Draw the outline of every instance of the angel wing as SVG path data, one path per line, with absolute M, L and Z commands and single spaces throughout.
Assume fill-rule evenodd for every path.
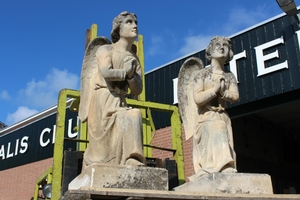
M 86 49 L 83 61 L 81 75 L 81 89 L 79 109 L 79 119 L 84 123 L 87 119 L 89 106 L 94 88 L 95 78 L 98 76 L 94 76 L 98 73 L 98 69 L 96 61 L 96 52 L 101 45 L 107 44 L 111 44 L 110 40 L 108 38 L 104 37 L 98 37 L 94 39 L 88 44 L 88 45 Z
M 198 108 L 195 102 L 194 103 L 193 92 L 193 82 L 195 75 L 197 75 L 200 70 L 205 67 L 204 66 L 202 60 L 196 57 L 192 57 L 188 59 L 182 64 L 182 65 L 179 72 L 178 79 L 178 89 L 177 93 L 178 97 L 178 102 L 179 110 L 183 123 L 185 131 L 186 140 L 187 140 L 192 136 L 197 124 Z

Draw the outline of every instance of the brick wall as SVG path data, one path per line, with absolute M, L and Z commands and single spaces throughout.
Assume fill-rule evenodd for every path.
M 53 158 L 47 159 L 32 163 L 5 170 L 0 171 L 0 200 L 17 200 L 15 199 L 29 200 L 33 197 L 35 188 L 35 183 L 38 177 L 44 173 L 53 163 Z
M 167 127 L 162 129 L 156 130 L 156 133 L 152 141 L 152 145 L 159 147 L 167 148 L 172 149 L 172 138 L 171 127 Z M 153 151 L 153 157 L 158 158 L 164 159 L 167 158 L 173 158 L 173 153 L 169 151 L 166 151 L 153 148 L 152 153 Z
M 185 139 L 184 128 L 182 130 L 182 135 L 183 147 L 184 155 L 185 171 L 186 181 L 188 181 L 188 177 L 194 174 L 194 170 L 192 160 L 192 146 L 193 146 L 192 142 L 192 138 L 191 138 L 187 140 Z M 165 148 L 169 148 L 172 149 L 172 136 L 171 127 L 168 127 L 157 130 L 155 135 L 152 141 L 152 145 Z M 157 149 L 153 149 L 153 157 L 156 158 L 166 159 L 167 158 L 173 158 L 173 156 L 172 152 L 165 151 Z
M 183 129 L 182 132 L 183 150 L 184 154 L 185 172 L 186 180 L 188 183 L 188 177 L 192 176 L 195 172 L 194 173 L 193 160 L 193 142 L 192 137 L 187 140 L 186 139 L 184 131 L 184 127 Z

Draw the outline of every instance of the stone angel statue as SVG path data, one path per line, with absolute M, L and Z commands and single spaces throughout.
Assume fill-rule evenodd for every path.
M 113 25 L 111 33 L 112 43 L 106 37 L 99 37 L 93 40 L 87 47 L 83 61 L 81 77 L 81 96 L 79 108 L 79 117 L 82 122 L 88 121 L 89 146 L 84 153 L 83 166 L 83 171 L 88 166 L 94 163 L 120 165 L 128 165 L 137 166 L 145 164 L 145 157 L 143 156 L 142 137 L 142 124 L 141 113 L 139 109 L 128 108 L 126 102 L 126 96 L 129 88 L 132 95 L 139 95 L 142 91 L 141 67 L 138 59 L 136 55 L 132 50 L 133 44 L 138 34 L 137 23 L 137 18 L 135 14 L 127 12 L 121 12 L 113 21 Z
M 226 106 L 226 102 L 234 102 L 238 101 L 239 97 L 236 78 L 230 71 L 225 71 L 224 64 L 230 61 L 233 56 L 230 43 L 230 39 L 225 37 L 216 36 L 211 41 L 209 45 L 206 49 L 206 58 L 212 63 L 204 69 L 203 62 L 198 58 L 193 57 L 186 60 L 181 67 L 178 78 L 178 104 L 180 113 L 183 121 L 186 136 L 186 140 L 193 136 L 193 160 L 195 175 L 189 178 L 192 181 L 206 174 L 217 172 L 228 173 L 233 173 L 237 172 L 236 167 L 236 158 L 233 146 L 233 137 L 230 118 L 225 110 Z

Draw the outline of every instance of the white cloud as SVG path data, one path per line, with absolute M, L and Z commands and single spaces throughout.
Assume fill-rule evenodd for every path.
M 0 92 L 0 99 L 9 100 L 10 98 L 10 97 L 7 91 L 4 90 Z
M 181 55 L 186 55 L 194 52 L 199 51 L 203 49 L 208 45 L 210 40 L 213 36 L 203 35 L 199 35 L 195 36 L 190 36 L 185 38 L 184 41 L 184 46 L 180 48 L 179 53 Z
M 56 104 L 58 99 L 58 94 L 60 90 L 65 88 L 72 89 L 79 89 L 79 77 L 75 74 L 70 73 L 66 70 L 61 70 L 54 68 L 46 76 L 43 80 L 33 80 L 27 83 L 26 88 L 20 90 L 19 95 L 19 99 L 24 106 L 20 106 L 14 113 L 9 113 L 5 122 L 10 125 L 14 123 L 18 122 L 24 119 L 37 113 L 40 109 L 45 109 Z M 0 98 L 4 99 L 8 99 L 10 97 L 6 91 L 2 91 L 0 94 Z
M 209 34 L 205 35 L 206 34 L 195 35 L 191 34 L 191 31 L 189 31 L 189 36 L 185 37 L 184 40 L 183 46 L 179 49 L 178 53 L 182 56 L 198 51 L 202 50 L 202 49 L 206 48 L 212 38 L 217 35 L 224 36 L 229 36 L 256 24 L 268 18 L 268 14 L 266 6 L 262 6 L 254 10 L 251 10 L 243 8 L 238 8 L 236 7 L 232 9 L 228 16 L 227 22 L 224 18 L 224 22 L 216 27 L 208 27 L 214 31 Z
M 152 36 L 151 39 L 151 45 L 147 52 L 148 55 L 153 56 L 159 54 L 160 54 L 161 50 L 162 52 L 163 46 L 163 37 L 157 36 Z
M 159 56 L 165 56 L 165 55 L 170 53 L 170 48 L 177 44 L 178 40 L 177 41 L 177 37 L 173 30 L 165 29 L 162 32 L 156 33 L 153 32 L 152 34 L 156 34 L 150 37 L 150 41 L 149 48 L 145 50 L 147 51 L 145 53 L 150 56 L 152 56 L 156 58 Z
M 33 80 L 27 83 L 26 88 L 21 90 L 19 94 L 19 97 L 25 105 L 32 107 L 36 109 L 44 109 L 51 106 L 55 105 L 57 103 L 58 95 L 59 91 L 64 88 L 73 89 L 79 89 L 79 77 L 75 74 L 70 73 L 66 70 L 61 70 L 53 68 L 50 73 L 46 76 L 44 80 L 39 80 L 37 81 Z
M 266 6 L 262 5 L 253 10 L 237 7 L 231 10 L 229 14 L 228 20 L 224 24 L 222 27 L 224 34 L 227 36 L 231 35 L 237 32 L 254 25 L 262 21 L 267 19 L 269 14 L 268 15 L 268 10 Z
M 14 113 L 10 114 L 8 114 L 6 121 L 8 125 L 10 125 L 20 121 L 37 113 L 38 111 L 34 109 L 29 109 L 28 107 L 20 106 Z

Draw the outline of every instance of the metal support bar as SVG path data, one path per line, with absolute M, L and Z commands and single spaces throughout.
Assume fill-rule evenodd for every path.
M 60 91 L 58 102 L 57 113 L 57 119 L 56 124 L 57 124 L 55 136 L 54 153 L 53 163 L 52 194 L 52 199 L 59 199 L 61 196 L 62 164 L 63 156 L 64 138 L 65 126 L 66 110 L 67 106 L 66 103 L 68 98 L 79 98 L 81 92 L 74 90 L 64 89 Z M 179 183 L 181 184 L 185 182 L 185 181 L 182 144 L 181 135 L 181 124 L 179 116 L 178 108 L 175 106 L 157 103 L 149 102 L 145 102 L 129 99 L 127 101 L 128 105 L 140 108 L 149 109 L 153 109 L 161 111 L 168 111 L 172 113 L 171 117 L 172 133 L 172 146 L 176 151 L 174 157 L 177 163 Z M 81 139 L 75 140 L 82 142 L 87 140 L 79 138 Z M 35 192 L 38 192 L 38 187 Z
M 151 113 L 151 109 L 148 108 L 147 111 L 147 116 L 149 117 L 147 117 L 150 124 L 150 128 L 151 138 L 148 144 L 152 144 L 152 141 L 156 133 L 156 129 L 154 124 L 153 121 L 152 115 Z
M 64 89 L 60 91 L 58 100 L 56 126 L 57 124 L 56 130 L 55 137 L 54 150 L 53 165 L 53 169 L 52 190 L 52 199 L 58 199 L 61 197 L 62 175 L 62 168 L 64 140 L 65 125 L 66 111 L 67 106 L 66 104 L 67 98 L 79 98 L 80 94 L 80 92 L 75 90 L 72 90 Z
M 156 149 L 160 149 L 161 150 L 173 152 L 174 155 L 176 153 L 176 149 L 172 149 L 168 148 L 160 147 L 152 145 L 143 144 L 143 146 L 144 146 Z
M 134 107 L 148 109 L 152 109 L 165 112 L 167 111 L 171 112 L 171 119 L 172 139 L 172 148 L 177 150 L 174 156 L 177 164 L 178 176 L 179 183 L 180 185 L 184 183 L 185 183 L 184 163 L 183 154 L 182 134 L 181 129 L 182 129 L 181 124 L 179 111 L 177 106 L 152 102 L 147 102 L 139 101 L 131 99 L 127 99 L 127 104 Z
M 87 122 L 81 123 L 79 120 L 79 128 L 80 126 L 79 130 L 81 130 L 77 133 L 79 134 L 78 137 L 80 140 L 84 140 L 88 141 L 88 137 Z M 76 149 L 79 151 L 85 151 L 86 147 L 87 149 L 88 143 L 82 143 L 82 142 L 77 145 L 80 146 Z
M 76 139 L 70 138 L 64 138 L 64 140 L 72 141 L 75 142 L 88 143 L 90 142 L 87 140 Z
M 41 176 L 40 175 L 36 181 L 35 188 L 34 196 L 34 200 L 38 200 L 39 191 L 39 187 L 45 179 L 47 179 L 47 183 L 51 183 L 52 179 L 52 173 L 53 169 L 51 165 Z
M 141 68 L 142 76 L 141 74 L 142 80 L 142 88 L 143 86 L 142 93 L 138 96 L 138 100 L 145 101 L 146 99 L 145 83 L 144 64 L 144 42 L 143 37 L 142 35 L 138 35 L 138 40 L 134 42 L 137 48 L 137 56 L 139 59 L 140 64 Z M 142 109 L 144 110 L 141 110 L 143 122 L 142 129 L 143 127 L 143 143 L 146 144 L 150 144 L 151 142 L 152 137 L 150 124 L 151 122 L 152 121 L 147 118 L 146 110 Z M 152 157 L 152 149 L 150 148 L 144 147 L 144 155 L 147 157 Z
M 171 120 L 172 140 L 172 145 L 176 150 L 174 157 L 177 163 L 178 177 L 179 185 L 185 183 L 184 161 L 183 153 L 182 134 L 182 129 L 181 124 L 179 111 L 177 107 L 175 105 L 171 116 Z

